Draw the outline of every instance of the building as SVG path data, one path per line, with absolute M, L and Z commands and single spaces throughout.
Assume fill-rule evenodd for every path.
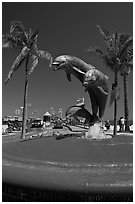
M 44 127 L 49 127 L 51 123 L 51 114 L 47 111 L 43 116 Z
M 14 121 L 22 121 L 22 117 L 20 116 L 6 116 L 3 118 L 3 122 Z

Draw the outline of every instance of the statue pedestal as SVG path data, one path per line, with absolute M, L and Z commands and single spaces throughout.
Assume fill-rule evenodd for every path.
M 86 133 L 85 131 L 85 138 L 90 139 L 88 138 L 93 139 L 100 139 L 113 138 L 109 135 L 106 135 L 103 130 L 102 125 L 102 123 L 100 122 L 95 123 L 94 125 L 90 126 L 90 127 Z

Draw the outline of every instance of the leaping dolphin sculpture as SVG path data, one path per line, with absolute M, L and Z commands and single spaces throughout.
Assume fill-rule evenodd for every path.
M 67 109 L 65 114 L 66 116 L 66 118 L 75 117 L 73 118 L 78 119 L 78 117 L 82 117 L 85 118 L 85 125 L 86 123 L 89 127 L 92 123 L 93 121 L 93 116 L 89 111 L 84 108 L 84 105 L 80 106 L 77 105 L 73 106 L 72 106 Z
M 71 80 L 71 75 L 74 75 L 76 77 L 83 83 L 83 78 L 86 72 L 90 70 L 95 68 L 95 67 L 89 64 L 88 64 L 82 60 L 76 57 L 68 55 L 60 55 L 62 56 L 58 56 L 53 62 L 52 65 L 54 66 L 54 70 L 65 70 L 65 71 L 67 75 L 67 78 L 70 82 Z
M 54 65 L 54 70 L 65 70 L 68 80 L 71 81 L 71 75 L 73 75 L 81 82 L 83 86 L 85 86 L 87 91 L 88 91 L 91 101 L 92 106 L 92 110 L 95 122 L 97 119 L 97 113 L 99 108 L 99 120 L 101 119 L 104 113 L 105 107 L 107 100 L 108 92 L 106 80 L 107 79 L 105 75 L 93 66 L 76 57 L 68 55 L 62 55 L 55 58 L 55 59 L 52 64 L 53 67 Z M 90 73 L 92 73 L 92 78 L 90 74 Z M 101 97 L 97 97 L 98 94 Z M 85 84 L 84 81 L 84 77 L 85 79 Z M 86 77 L 85 75 L 86 73 Z

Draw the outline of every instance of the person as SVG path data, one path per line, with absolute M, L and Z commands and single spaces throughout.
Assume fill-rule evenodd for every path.
M 119 122 L 119 127 L 120 127 L 119 131 L 122 131 L 120 132 L 124 131 L 125 124 L 125 120 L 124 117 L 120 117 Z
M 105 126 L 108 131 L 110 128 L 110 121 L 108 120 L 105 121 Z

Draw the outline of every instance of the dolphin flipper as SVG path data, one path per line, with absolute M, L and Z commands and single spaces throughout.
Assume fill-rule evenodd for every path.
M 91 88 L 88 88 L 87 90 L 89 94 L 91 102 L 92 110 L 93 116 L 96 117 L 97 117 L 98 107 L 99 106 L 98 103 L 97 99 L 95 95 L 95 94 Z
M 99 110 L 99 118 L 102 119 L 105 109 L 107 101 L 108 95 L 107 89 L 104 88 L 106 87 L 102 88 L 98 86 L 96 88 L 95 86 L 95 91 L 94 92 L 97 99 Z
M 71 72 L 73 74 L 71 70 L 74 70 L 75 72 L 74 74 L 76 75 L 75 73 L 77 72 L 78 73 L 78 77 L 81 75 L 81 78 L 82 78 L 82 76 L 84 76 L 85 75 L 85 72 L 81 71 L 79 68 L 75 67 L 75 66 L 69 65 L 69 66 L 71 69 L 65 69 L 68 81 L 70 81 L 71 82 Z M 79 74 L 81 74 L 79 75 Z M 82 81 L 82 80 L 81 81 Z
M 108 95 L 102 95 L 100 98 L 101 102 L 99 104 L 99 117 L 102 118 L 104 114 L 107 101 L 107 99 Z
M 68 70 L 66 70 L 66 73 L 68 81 L 72 82 L 71 81 L 71 72 Z
M 97 86 L 98 88 L 103 94 L 108 95 L 108 91 L 107 93 L 101 86 Z
M 72 66 L 73 69 L 79 73 L 85 75 L 85 72 L 84 72 L 78 68 L 74 66 Z

